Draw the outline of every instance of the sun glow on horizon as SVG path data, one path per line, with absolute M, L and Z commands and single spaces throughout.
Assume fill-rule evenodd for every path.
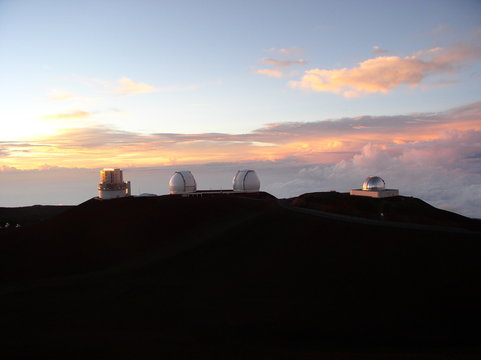
M 43 167 L 77 167 L 88 168 L 111 167 L 133 167 L 199 164 L 215 162 L 272 161 L 294 158 L 300 163 L 332 163 L 349 159 L 367 144 L 372 144 L 384 151 L 411 144 L 431 143 L 454 137 L 463 138 L 464 134 L 481 131 L 481 102 L 435 114 L 425 114 L 403 115 L 399 117 L 361 117 L 306 123 L 270 124 L 260 129 L 242 134 L 211 133 L 189 134 L 145 134 L 121 130 L 92 122 L 78 123 L 85 120 L 72 119 L 72 127 L 59 127 L 54 120 L 42 120 L 41 123 L 54 123 L 52 127 L 43 128 L 43 133 L 15 141 L 3 141 L 0 145 L 1 165 L 19 169 L 39 169 Z

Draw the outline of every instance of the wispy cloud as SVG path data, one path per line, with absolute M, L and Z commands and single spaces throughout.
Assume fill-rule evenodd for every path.
M 278 52 L 280 56 L 285 58 L 284 59 L 264 58 L 259 61 L 262 63 L 274 67 L 274 69 L 260 69 L 256 70 L 256 74 L 266 75 L 266 76 L 279 78 L 284 76 L 289 73 L 286 72 L 287 68 L 298 66 L 303 66 L 307 65 L 307 61 L 303 59 L 290 59 L 285 57 L 290 57 L 290 55 L 296 53 L 301 49 L 295 48 L 290 49 L 280 49 Z M 272 51 L 276 51 L 275 49 L 269 49 Z M 291 71 L 291 75 L 293 74 Z
M 167 86 L 157 87 L 158 91 L 163 92 L 176 92 L 191 91 L 199 89 L 201 87 L 198 85 L 176 85 L 172 86 Z
M 282 59 L 276 59 L 271 57 L 265 58 L 260 59 L 260 62 L 273 67 L 273 69 L 264 68 L 256 70 L 256 73 L 270 77 L 280 78 L 286 75 L 294 75 L 297 73 L 292 71 L 288 72 L 287 69 L 291 67 L 302 66 L 308 65 L 304 59 L 294 58 L 294 56 L 298 56 L 302 54 L 303 50 L 297 47 L 292 47 L 294 48 L 286 49 L 283 48 L 278 50 L 274 48 L 268 49 L 269 52 L 275 53 Z
M 426 77 L 441 73 L 454 72 L 458 67 L 481 58 L 481 45 L 463 45 L 459 44 L 445 49 L 437 48 L 419 52 L 414 55 L 405 57 L 393 56 L 381 56 L 361 62 L 357 67 L 334 69 L 313 69 L 306 71 L 300 81 L 291 81 L 290 86 L 297 88 L 319 92 L 329 92 L 342 95 L 347 98 L 357 97 L 365 94 L 376 93 L 387 93 L 392 89 L 401 85 L 418 86 Z
M 280 48 L 280 49 L 272 47 L 266 50 L 267 52 L 279 54 L 277 55 L 282 56 L 301 56 L 304 52 L 303 48 L 298 47 L 284 48 Z
M 279 78 L 283 76 L 282 72 L 280 70 L 272 69 L 257 69 L 256 72 L 258 74 L 265 75 L 269 77 Z
M 297 65 L 307 65 L 306 61 L 302 59 L 294 60 L 279 60 L 271 58 L 263 58 L 265 59 L 261 59 L 261 62 L 272 66 L 279 67 L 287 67 Z
M 76 110 L 68 113 L 51 114 L 43 116 L 44 119 L 54 120 L 67 119 L 80 119 L 90 117 L 93 113 L 79 110 Z
M 372 49 L 371 53 L 377 55 L 384 55 L 388 53 L 389 53 L 389 51 L 376 45 L 372 47 Z
M 438 35 L 446 32 L 450 29 L 449 25 L 445 24 L 439 24 L 439 25 L 435 27 L 432 31 L 432 32 L 434 35 Z
M 49 96 L 47 97 L 51 100 L 58 101 L 75 99 L 77 96 L 73 93 L 69 91 L 63 90 L 52 90 Z
M 301 48 L 297 47 L 293 47 L 286 49 L 287 48 L 282 48 L 278 50 L 278 53 L 284 55 L 302 55 L 304 51 Z
M 109 80 L 80 76 L 76 76 L 72 79 L 76 82 L 79 82 L 95 89 L 99 89 L 108 94 L 115 95 L 147 94 L 157 92 L 171 92 L 192 91 L 197 89 L 201 86 L 194 84 L 178 84 L 159 86 L 137 81 L 127 77 L 123 77 L 117 80 Z M 64 99 L 70 99 L 69 94 L 74 95 L 68 92 L 56 91 L 52 93 L 51 99 L 63 100 Z
M 118 85 L 115 91 L 120 94 L 129 94 L 150 93 L 159 91 L 159 89 L 153 86 L 146 83 L 138 82 L 126 77 L 124 77 L 118 80 Z

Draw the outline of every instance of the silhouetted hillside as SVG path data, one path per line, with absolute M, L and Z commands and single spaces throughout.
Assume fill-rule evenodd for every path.
M 151 358 L 184 358 L 369 359 L 419 359 L 476 358 L 480 352 L 481 290 L 480 233 L 379 226 L 298 212 L 296 208 L 281 205 L 270 194 L 212 195 L 201 198 L 185 198 L 178 196 L 115 199 L 106 201 L 90 200 L 60 215 L 25 228 L 2 232 L 1 248 L 2 284 L 0 288 L 1 328 L 6 331 L 4 353 L 10 356 L 85 358 L 104 357 Z
M 357 196 L 352 196 L 347 193 L 333 192 L 325 192 L 307 193 L 295 198 L 291 199 L 292 206 L 318 210 L 338 214 L 380 220 L 422 224 L 473 229 L 481 231 L 481 221 L 465 217 L 455 213 L 436 208 L 419 199 L 411 197 L 400 196 L 384 198 L 376 198 Z
M 9 223 L 11 227 L 17 225 L 23 226 L 27 226 L 33 223 L 45 220 L 61 213 L 74 207 L 75 206 L 55 206 L 37 205 L 32 206 L 14 208 L 10 207 L 11 208 L 0 207 L 0 226 L 5 226 L 6 223 Z

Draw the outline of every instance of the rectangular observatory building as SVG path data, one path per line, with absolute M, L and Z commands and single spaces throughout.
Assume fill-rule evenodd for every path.
M 130 181 L 123 181 L 123 174 L 121 169 L 104 169 L 100 171 L 100 182 L 98 185 L 98 197 L 102 199 L 110 199 L 124 197 L 131 195 L 131 186 Z

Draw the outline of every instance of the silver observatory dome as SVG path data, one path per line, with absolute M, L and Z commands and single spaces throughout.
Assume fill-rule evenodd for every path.
M 169 183 L 170 194 L 182 194 L 186 193 L 195 192 L 197 188 L 196 186 L 196 182 L 194 177 L 190 171 L 176 171 L 170 180 Z
M 260 188 L 260 181 L 255 171 L 246 169 L 244 170 L 239 170 L 236 174 L 233 179 L 233 190 L 243 192 L 258 192 Z
M 368 176 L 363 183 L 362 188 L 362 190 L 384 190 L 385 188 L 385 182 L 381 177 L 377 176 Z

